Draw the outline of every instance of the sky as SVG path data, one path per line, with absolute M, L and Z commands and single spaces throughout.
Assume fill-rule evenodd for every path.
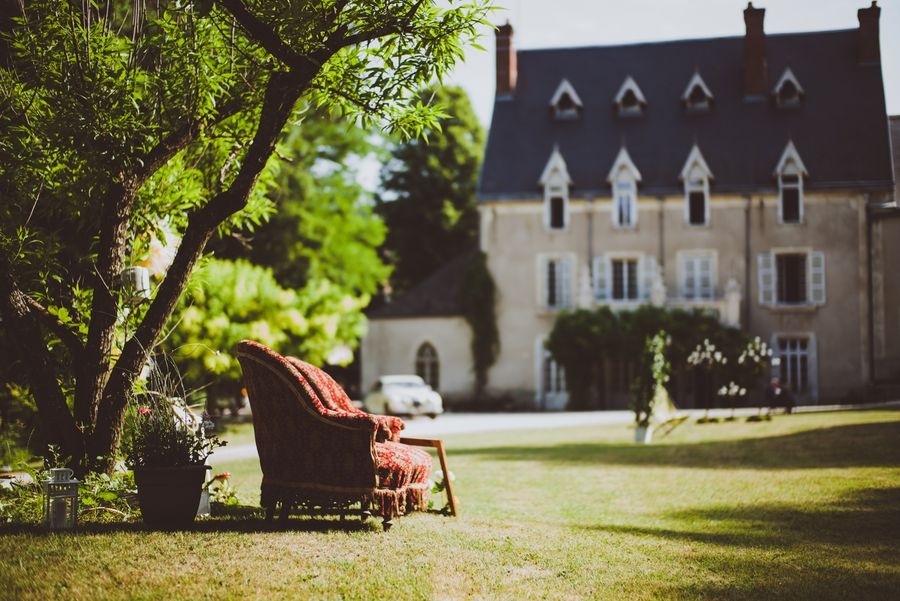
M 514 30 L 514 46 L 518 49 L 608 45 L 744 35 L 743 11 L 747 6 L 747 0 L 495 0 L 497 8 L 489 20 L 497 26 L 509 21 Z M 857 9 L 870 6 L 871 0 L 755 0 L 754 7 L 766 9 L 764 27 L 766 34 L 853 29 L 858 28 Z M 469 95 L 480 121 L 486 126 L 490 123 L 495 87 L 495 43 L 493 31 L 485 26 L 480 43 L 486 50 L 468 49 L 464 63 L 458 66 L 449 79 L 449 83 L 460 85 Z M 877 4 L 881 7 L 880 32 L 882 66 L 888 115 L 900 115 L 900 0 L 880 0 Z

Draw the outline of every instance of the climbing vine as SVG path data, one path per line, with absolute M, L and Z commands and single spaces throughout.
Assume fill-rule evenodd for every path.
M 475 253 L 467 268 L 460 291 L 460 302 L 464 316 L 472 331 L 471 350 L 475 380 L 475 396 L 482 396 L 488 382 L 488 370 L 495 362 L 500 350 L 500 342 L 496 317 L 496 286 L 488 267 L 485 253 L 480 251 Z

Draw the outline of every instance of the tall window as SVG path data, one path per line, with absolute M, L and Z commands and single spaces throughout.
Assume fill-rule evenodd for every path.
M 569 187 L 571 183 L 565 162 L 558 148 L 554 148 L 538 183 L 544 188 L 544 203 L 543 222 L 546 229 L 553 231 L 565 230 L 568 224 L 569 217 L 568 212 Z
M 820 251 L 803 252 L 791 250 L 785 250 L 758 254 L 758 284 L 760 304 L 772 306 L 811 305 L 822 305 L 826 303 L 825 254 Z
M 415 368 L 416 374 L 423 378 L 424 381 L 437 391 L 439 387 L 439 362 L 437 353 L 435 349 L 431 344 L 426 342 L 421 345 L 418 350 L 416 356 Z
M 807 300 L 807 277 L 806 273 L 807 255 L 798 253 L 783 253 L 776 255 L 776 299 L 779 304 L 805 304 Z
M 611 259 L 612 283 L 612 292 L 611 296 L 612 300 L 635 300 L 639 298 L 638 279 L 638 261 L 635 259 Z
M 686 299 L 693 300 L 708 300 L 714 298 L 715 277 L 714 256 L 710 253 L 701 253 L 696 253 L 680 255 L 681 267 L 681 296 Z
M 794 224 L 802 222 L 802 205 L 801 201 L 802 187 L 802 179 L 797 173 L 782 173 L 779 179 L 780 189 L 780 223 Z
M 686 184 L 687 188 L 688 218 L 689 225 L 705 225 L 707 222 L 707 197 L 704 184 L 704 180 L 696 179 L 692 179 Z
M 619 172 L 614 183 L 613 196 L 613 225 L 619 227 L 634 227 L 637 221 L 636 198 L 636 184 L 631 173 L 624 169 Z
M 650 291 L 657 273 L 655 256 L 636 254 L 622 256 L 608 255 L 595 257 L 593 264 L 593 288 L 595 301 L 603 302 L 633 302 L 649 298 Z
M 571 260 L 566 257 L 544 257 L 542 266 L 543 286 L 542 294 L 543 306 L 549 309 L 564 308 L 572 306 L 571 277 Z
M 685 221 L 691 225 L 702 226 L 708 224 L 710 211 L 709 200 L 710 180 L 713 176 L 698 146 L 695 143 L 690 152 L 679 177 L 684 182 L 685 200 Z
M 566 388 L 565 371 L 563 367 L 555 361 L 552 355 L 545 347 L 545 340 L 537 339 L 537 346 L 536 399 L 543 409 L 563 409 L 568 396 Z
M 792 391 L 796 393 L 806 393 L 810 387 L 810 366 L 811 362 L 810 341 L 805 337 L 779 337 L 775 345 L 776 355 L 780 360 L 778 369 L 781 382 L 790 386 Z
M 773 174 L 777 177 L 779 190 L 778 207 L 778 217 L 779 223 L 788 224 L 797 224 L 802 223 L 804 215 L 804 178 L 808 176 L 806 169 L 793 142 L 789 140 Z

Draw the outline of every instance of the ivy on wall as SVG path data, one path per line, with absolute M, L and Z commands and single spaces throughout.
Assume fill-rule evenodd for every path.
M 472 330 L 471 350 L 475 380 L 475 394 L 477 398 L 482 395 L 488 383 L 488 370 L 496 361 L 500 348 L 500 342 L 496 316 L 496 285 L 487 266 L 487 258 L 484 252 L 478 251 L 473 256 L 467 268 L 459 294 L 464 317 Z

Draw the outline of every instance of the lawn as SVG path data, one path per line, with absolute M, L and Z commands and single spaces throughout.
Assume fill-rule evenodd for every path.
M 49 535 L 34 527 L 0 527 L 0 596 L 18 599 L 638 599 L 900 599 L 900 411 L 861 411 L 780 416 L 764 423 L 685 424 L 651 446 L 634 445 L 630 427 L 613 426 L 445 437 L 461 507 L 459 519 L 419 513 L 402 518 L 390 532 L 382 533 L 378 522 L 292 519 L 286 531 L 265 523 L 258 510 L 246 508 L 231 516 L 200 521 L 188 532 L 149 532 L 139 524 L 91 525 L 76 535 Z M 254 496 L 260 478 L 256 460 L 214 466 L 234 473 L 234 481 L 247 500 Z

